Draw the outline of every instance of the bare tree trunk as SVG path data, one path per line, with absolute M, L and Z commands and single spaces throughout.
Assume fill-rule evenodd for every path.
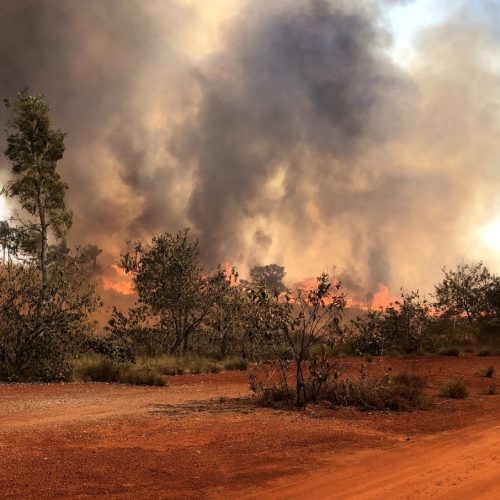
M 174 344 L 171 349 L 170 354 L 173 355 L 177 355 L 180 348 L 182 342 L 182 338 L 180 329 L 177 326 L 175 333 L 175 340 Z
M 188 354 L 188 343 L 189 331 L 185 330 L 183 336 L 183 354 L 186 355 Z
M 305 404 L 305 398 L 304 381 L 301 366 L 302 361 L 296 360 L 296 402 L 297 406 L 302 406 L 302 404 Z
M 38 209 L 39 211 L 40 224 L 41 238 L 41 247 L 39 257 L 40 270 L 42 275 L 42 294 L 44 300 L 46 296 L 46 290 L 48 285 L 47 266 L 47 232 L 48 228 L 46 218 L 45 210 L 39 197 Z

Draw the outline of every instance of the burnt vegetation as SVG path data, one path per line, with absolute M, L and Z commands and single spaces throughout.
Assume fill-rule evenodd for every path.
M 373 356 L 478 353 L 485 356 L 497 352 L 500 345 L 500 278 L 489 271 L 483 263 L 461 264 L 455 269 L 446 269 L 430 298 L 422 298 L 418 292 L 402 292 L 400 299 L 376 311 L 368 307 L 346 317 L 348 293 L 341 282 L 323 272 L 309 288 L 289 289 L 285 284 L 285 267 L 274 264 L 253 267 L 248 281 L 241 279 L 236 270 L 220 266 L 208 270 L 202 266 L 198 241 L 187 229 L 125 244 L 118 265 L 131 278 L 138 301 L 128 311 L 114 307 L 103 331 L 99 331 L 92 315 L 102 305 L 98 295 L 100 249 L 94 245 L 70 250 L 64 238 L 71 227 L 72 214 L 65 204 L 66 186 L 56 168 L 64 153 L 64 133 L 52 127 L 47 104 L 42 96 L 21 91 L 14 100 L 5 102 L 10 113 L 6 155 L 12 166 L 11 179 L 2 192 L 15 201 L 20 211 L 0 224 L 0 378 L 5 381 L 76 380 L 161 385 L 172 375 L 246 369 L 251 363 L 250 382 L 252 390 L 267 403 L 285 402 L 302 407 L 310 402 L 327 401 L 333 405 L 354 405 L 366 409 L 404 410 L 427 407 L 426 381 L 415 375 L 386 373 L 375 379 L 361 370 L 357 379 L 343 372 L 341 357 L 347 354 L 373 360 Z M 462 381 L 450 381 L 442 390 L 443 397 L 464 398 L 468 392 Z M 493 368 L 485 376 L 493 377 Z

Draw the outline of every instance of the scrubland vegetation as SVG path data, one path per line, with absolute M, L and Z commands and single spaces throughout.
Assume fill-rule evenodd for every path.
M 357 378 L 342 372 L 342 355 L 364 356 L 371 361 L 374 356 L 419 355 L 461 356 L 465 353 L 487 356 L 500 352 L 500 279 L 480 263 L 458 265 L 456 269 L 446 269 L 429 300 L 422 298 L 418 292 L 402 292 L 400 299 L 380 310 L 360 309 L 354 319 L 346 320 L 346 302 L 349 290 L 326 274 L 321 274 L 309 289 L 289 289 L 284 285 L 285 269 L 275 264 L 253 267 L 250 281 L 242 280 L 235 269 L 202 269 L 197 241 L 186 228 L 174 234 L 162 233 L 147 241 L 127 242 L 117 265 L 131 277 L 138 298 L 135 306 L 126 312 L 114 307 L 104 332 L 97 331 L 91 315 L 102 305 L 97 293 L 99 249 L 93 245 L 70 251 L 63 238 L 71 227 L 72 215 L 65 203 L 66 184 L 61 180 L 56 167 L 64 152 L 64 134 L 51 126 L 48 107 L 41 96 L 31 96 L 25 90 L 6 106 L 11 110 L 6 155 L 12 165 L 12 178 L 2 192 L 17 201 L 23 213 L 0 223 L 0 242 L 3 258 L 0 267 L 0 379 L 10 382 L 68 380 L 166 385 L 166 376 L 247 369 L 249 363 L 258 367 L 250 373 L 250 384 L 256 395 L 266 402 L 284 401 L 300 406 L 325 399 L 333 405 L 353 405 L 368 409 L 406 410 L 428 406 L 425 380 L 405 373 L 372 378 L 361 372 Z M 455 379 L 442 388 L 441 395 L 452 398 L 467 397 L 467 388 L 463 382 Z M 263 376 L 265 363 L 273 368 L 274 377 Z M 486 377 L 494 377 L 491 368 Z

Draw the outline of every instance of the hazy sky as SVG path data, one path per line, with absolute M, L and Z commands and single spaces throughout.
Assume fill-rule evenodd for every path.
M 500 273 L 499 118 L 500 90 L 500 2 L 496 0 L 364 0 L 277 0 L 273 1 L 221 0 L 0 0 L 0 96 L 11 97 L 24 86 L 47 95 L 56 125 L 67 132 L 67 152 L 60 169 L 70 188 L 67 199 L 76 216 L 70 239 L 72 243 L 96 243 L 104 249 L 102 259 L 107 285 L 121 279 L 111 267 L 126 240 L 190 226 L 199 237 L 207 266 L 223 261 L 238 265 L 244 274 L 251 265 L 274 262 L 286 265 L 291 283 L 335 268 L 353 294 L 375 293 L 384 283 L 397 292 L 400 286 L 429 290 L 439 277 L 441 266 L 481 258 Z M 8 164 L 1 159 L 0 180 L 8 177 Z M 2 199 L 0 212 L 9 212 Z

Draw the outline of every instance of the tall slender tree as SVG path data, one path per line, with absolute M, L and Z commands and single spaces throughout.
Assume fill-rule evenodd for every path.
M 58 239 L 64 236 L 72 224 L 72 212 L 66 208 L 65 194 L 68 187 L 62 180 L 57 170 L 57 162 L 63 158 L 65 147 L 64 142 L 65 134 L 58 129 L 53 128 L 49 114 L 49 107 L 42 95 L 30 95 L 26 89 L 17 94 L 14 100 L 5 99 L 4 103 L 11 113 L 7 126 L 7 147 L 4 154 L 11 161 L 13 177 L 4 190 L 8 196 L 16 198 L 23 209 L 30 215 L 27 219 L 19 218 L 18 222 L 25 234 L 36 234 L 38 242 L 37 247 L 38 264 L 42 277 L 42 289 L 46 290 L 48 283 L 48 238 L 50 233 Z

